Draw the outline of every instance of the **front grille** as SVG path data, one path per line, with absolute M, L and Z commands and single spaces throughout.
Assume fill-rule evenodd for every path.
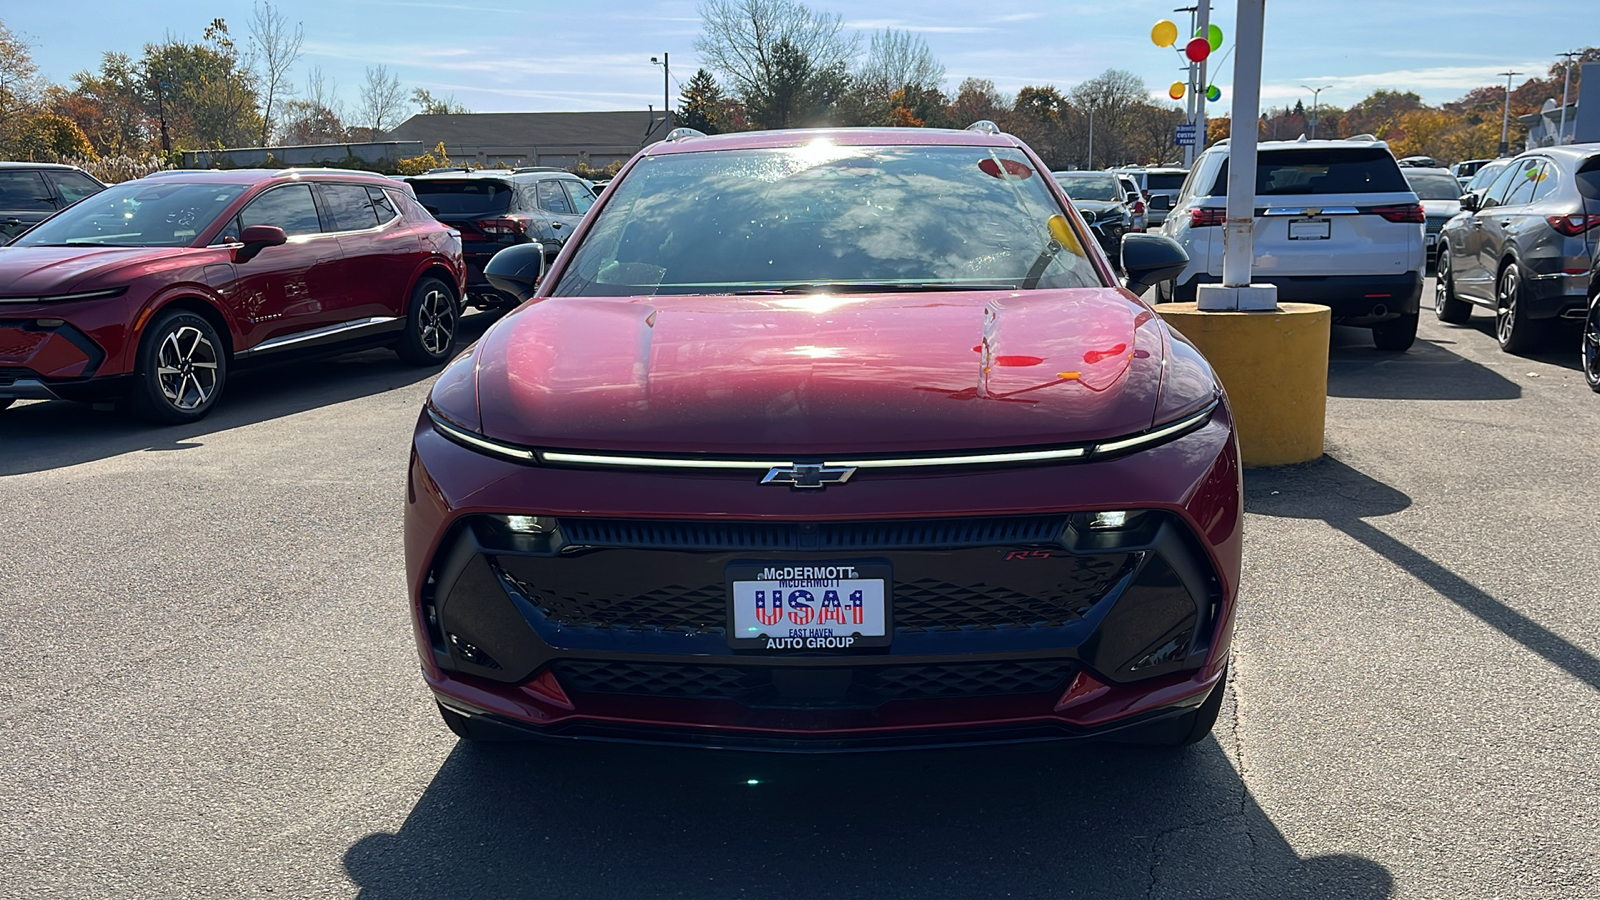
M 566 543 L 583 546 L 649 549 L 771 551 L 855 551 L 909 549 L 938 549 L 1056 542 L 1068 523 L 1063 516 L 1017 516 L 1013 517 L 814 523 L 714 522 L 568 518 L 560 520 L 560 530 Z
M 1073 670 L 1070 663 L 1054 660 L 899 666 L 862 666 L 848 669 L 759 666 L 682 665 L 568 660 L 554 665 L 555 674 L 565 688 L 581 692 L 711 700 L 733 700 L 753 706 L 806 707 L 870 707 L 890 700 L 976 697 L 1061 690 Z
M 891 558 L 896 580 L 890 591 L 896 633 L 1058 627 L 1080 619 L 1137 561 L 1137 555 L 1062 556 L 1004 564 L 993 551 L 972 550 L 945 554 L 906 554 Z M 707 634 L 725 634 L 727 587 L 720 577 L 727 560 L 721 558 L 693 567 L 720 580 L 687 584 L 676 582 L 635 593 L 630 587 L 647 585 L 652 572 L 689 574 L 655 552 L 599 551 L 592 578 L 573 570 L 584 558 L 557 560 L 547 567 L 521 557 L 499 557 L 499 575 L 554 624 L 569 627 Z M 612 553 L 620 557 L 609 567 L 604 562 Z

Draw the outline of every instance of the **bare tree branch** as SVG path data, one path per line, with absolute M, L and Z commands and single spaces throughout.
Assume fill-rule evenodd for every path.
M 287 83 L 287 74 L 302 54 L 303 36 L 303 24 L 295 23 L 292 29 L 283 14 L 269 2 L 259 2 L 254 6 L 249 29 L 249 39 L 254 48 L 256 59 L 260 67 L 259 77 L 264 88 L 263 107 L 260 142 L 264 147 L 268 142 L 274 126 L 274 105 L 283 96 L 293 94 Z

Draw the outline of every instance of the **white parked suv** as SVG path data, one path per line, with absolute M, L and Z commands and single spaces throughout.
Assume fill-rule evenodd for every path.
M 1425 261 L 1423 208 L 1385 143 L 1365 136 L 1354 139 L 1260 143 L 1258 153 L 1253 281 L 1277 286 L 1280 300 L 1329 305 L 1335 323 L 1371 328 L 1378 349 L 1404 352 L 1414 342 Z M 1224 140 L 1206 150 L 1197 161 L 1161 231 L 1181 244 L 1189 254 L 1190 264 L 1175 280 L 1157 285 L 1157 301 L 1194 301 L 1198 284 L 1221 282 L 1229 146 Z

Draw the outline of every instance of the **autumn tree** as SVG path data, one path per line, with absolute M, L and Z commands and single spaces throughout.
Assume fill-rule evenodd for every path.
M 176 146 L 203 148 L 252 146 L 260 137 L 261 117 L 256 75 L 230 36 L 225 20 L 216 18 L 206 27 L 201 41 L 192 43 L 171 36 L 159 44 L 146 44 L 140 66 L 148 91 L 159 107 L 155 112 L 164 115 Z
M 304 36 L 303 25 L 297 22 L 291 28 L 286 18 L 269 2 L 259 2 L 254 5 L 250 25 L 250 41 L 258 67 L 257 76 L 261 89 L 262 102 L 260 144 L 264 146 L 268 144 L 274 125 L 276 108 L 285 95 L 291 92 L 287 79 L 288 74 L 301 55 Z
M 725 98 L 711 71 L 700 67 L 681 90 L 680 100 L 676 114 L 681 125 L 709 134 L 714 134 L 724 130 L 721 121 L 725 107 Z
M 337 95 L 337 84 L 335 80 L 326 78 L 319 66 L 312 68 L 303 91 L 296 97 L 286 102 L 284 116 L 280 130 L 280 139 L 288 145 L 313 145 L 345 142 L 349 138 L 344 120 L 344 108 Z
M 71 120 L 57 114 L 46 112 L 31 117 L 24 123 L 16 142 L 15 153 L 18 158 L 29 160 L 54 161 L 62 157 L 80 157 L 94 159 L 97 154 L 82 130 Z
M 25 122 L 37 111 L 44 86 L 32 57 L 32 48 L 24 39 L 0 23 L 0 154 L 14 152 Z
M 855 36 L 846 32 L 840 15 L 815 12 L 799 0 L 705 0 L 698 7 L 703 27 L 694 47 L 711 71 L 721 75 L 731 95 L 742 103 L 752 123 L 768 128 L 812 122 L 843 94 L 849 82 L 847 73 L 859 47 Z
M 155 126 L 151 113 L 156 103 L 146 87 L 146 79 L 137 62 L 126 54 L 108 51 L 102 55 L 98 71 L 81 71 L 73 76 L 74 87 L 70 92 L 64 90 L 52 105 L 58 113 L 71 119 L 82 129 L 100 155 L 135 155 L 151 148 Z
M 418 114 L 425 115 L 454 115 L 471 113 L 470 109 L 458 102 L 453 94 L 436 97 L 427 89 L 418 87 L 412 91 L 411 102 L 418 107 Z

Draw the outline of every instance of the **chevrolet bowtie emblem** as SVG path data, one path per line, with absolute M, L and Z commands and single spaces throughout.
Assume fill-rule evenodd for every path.
M 773 466 L 760 483 L 786 485 L 798 489 L 821 489 L 830 484 L 843 484 L 855 473 L 855 467 L 796 464 L 788 466 Z

